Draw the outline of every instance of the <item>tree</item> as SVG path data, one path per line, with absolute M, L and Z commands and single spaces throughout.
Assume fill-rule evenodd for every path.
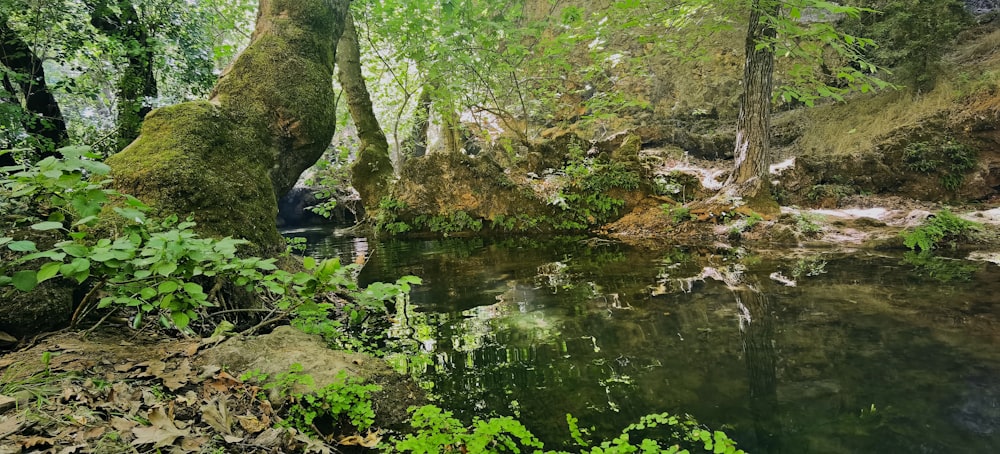
M 18 116 L 25 131 L 32 139 L 32 147 L 44 154 L 51 154 L 68 139 L 66 124 L 58 103 L 46 81 L 45 72 L 42 62 L 25 41 L 18 36 L 10 26 L 7 11 L 0 11 L 0 63 L 8 70 L 3 72 L 3 98 L 13 101 L 19 98 L 23 110 Z M 14 165 L 14 158 L 10 153 L 0 154 L 0 166 Z
M 388 195 L 393 175 L 393 168 L 389 153 L 389 144 L 375 114 L 362 71 L 358 36 L 352 15 L 348 14 L 345 20 L 345 27 L 337 48 L 337 77 L 344 91 L 351 115 L 358 132 L 360 147 L 352 167 L 351 183 L 360 195 L 362 203 L 367 212 L 373 212 L 382 198 Z
M 156 56 L 153 39 L 147 25 L 142 19 L 133 2 L 129 0 L 84 0 L 90 10 L 90 23 L 118 43 L 124 50 L 126 65 L 117 82 L 117 131 L 115 135 L 116 151 L 124 148 L 138 136 L 142 120 L 152 109 L 151 100 L 158 95 L 156 79 L 154 72 L 154 60 Z
M 819 98 L 843 99 L 844 94 L 852 90 L 867 92 L 888 85 L 876 77 L 877 67 L 864 59 L 864 48 L 874 46 L 873 41 L 837 31 L 830 23 L 839 16 L 848 15 L 856 18 L 862 10 L 820 0 L 753 0 L 749 5 L 743 83 L 734 151 L 734 169 L 720 194 L 724 205 L 740 198 L 754 209 L 769 214 L 777 214 L 777 206 L 770 192 L 768 169 L 770 162 L 770 120 L 772 99 L 777 98 L 787 101 L 797 101 L 810 106 Z M 799 59 L 791 67 L 786 84 L 781 86 L 775 96 L 773 83 L 776 54 Z M 827 50 L 834 51 L 836 59 L 832 69 L 817 74 L 816 68 L 828 68 Z M 710 203 L 720 202 L 719 196 Z
M 107 160 L 117 190 L 135 196 L 151 205 L 158 214 L 192 214 L 203 234 L 248 238 L 261 252 L 272 252 L 284 244 L 275 226 L 277 199 L 291 189 L 302 172 L 317 161 L 330 142 L 335 126 L 335 108 L 332 81 L 337 43 L 343 31 L 349 0 L 262 0 L 250 45 L 223 74 L 207 101 L 193 101 L 154 110 L 147 117 L 137 141 Z

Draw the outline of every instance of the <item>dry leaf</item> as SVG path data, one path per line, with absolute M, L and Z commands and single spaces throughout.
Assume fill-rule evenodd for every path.
M 63 449 L 58 454 L 74 454 L 80 452 L 85 452 L 87 445 L 85 444 L 80 444 L 78 445 L 70 446 Z
M 202 369 L 198 376 L 198 380 L 206 380 L 214 376 L 222 370 L 221 367 L 214 365 L 207 365 L 202 367 Z
M 151 425 L 147 427 L 137 427 L 131 430 L 136 439 L 131 444 L 135 446 L 152 444 L 154 448 L 169 446 L 173 445 L 178 438 L 190 436 L 190 432 L 186 430 L 181 430 L 177 428 L 173 422 L 166 414 L 162 407 L 158 407 L 151 410 L 148 417 Z
M 146 368 L 146 370 L 135 375 L 135 377 L 140 378 L 155 377 L 159 377 L 163 374 L 166 367 L 165 363 L 161 361 L 148 361 L 146 362 L 140 363 L 136 366 L 139 367 Z
M 23 418 L 19 416 L 14 416 L 7 418 L 0 418 L 0 435 L 18 433 L 16 432 L 20 431 L 24 424 Z
M 186 437 L 182 440 L 180 448 L 187 452 L 194 452 L 201 451 L 203 445 L 209 441 L 209 437 Z
M 191 374 L 191 369 L 189 360 L 185 359 L 181 363 L 176 370 L 168 373 L 161 373 L 158 377 L 162 379 L 165 386 L 171 391 L 175 391 L 187 384 Z
M 249 433 L 254 434 L 261 432 L 270 427 L 270 419 L 266 414 L 262 420 L 253 415 L 248 413 L 247 415 L 241 416 L 237 416 L 240 426 Z
M 112 417 L 110 424 L 116 431 L 121 432 L 129 432 L 138 425 L 136 422 L 132 420 L 119 417 Z
M 50 447 L 55 445 L 55 440 L 49 438 L 37 436 L 33 436 L 24 439 L 20 442 L 21 446 L 26 449 L 32 448 L 43 447 Z
M 3 395 L 0 395 L 0 412 L 4 412 L 10 408 L 15 407 L 17 403 L 17 399 L 15 398 Z
M 195 355 L 201 346 L 199 343 L 194 343 L 187 346 L 184 351 L 184 356 L 190 357 Z
M 231 428 L 233 422 L 228 410 L 228 399 L 226 395 L 221 395 L 201 407 L 202 417 L 202 421 L 206 423 L 220 433 L 228 435 L 232 435 Z
M 97 438 L 102 437 L 108 428 L 104 426 L 98 426 L 85 431 L 80 432 L 75 436 L 76 441 L 85 441 Z
M 244 437 L 240 437 L 231 435 L 225 435 L 223 438 L 227 444 L 232 444 L 242 442 L 244 439 Z
M 136 367 L 135 363 L 130 362 L 128 362 L 124 364 L 116 365 L 114 368 L 115 371 L 123 373 L 126 372 L 130 371 Z
M 380 443 L 382 438 L 380 430 L 370 431 L 364 438 L 359 435 L 353 435 L 342 438 L 337 442 L 341 445 L 354 446 L 360 446 L 368 448 L 374 448 Z

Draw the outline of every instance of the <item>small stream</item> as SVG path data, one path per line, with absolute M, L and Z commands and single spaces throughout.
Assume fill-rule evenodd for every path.
M 682 248 L 654 252 L 589 238 L 490 238 L 370 241 L 320 229 L 285 233 L 309 239 L 308 254 L 353 262 L 360 253 L 371 256 L 360 277 L 362 284 L 412 274 L 423 278 L 404 313 L 396 315 L 395 335 L 418 342 L 424 357 L 395 358 L 397 365 L 416 371 L 446 407 L 463 416 L 515 415 L 550 447 L 557 448 L 567 441 L 566 414 L 571 413 L 599 437 L 612 436 L 642 415 L 661 412 L 688 413 L 711 427 L 724 429 L 749 453 L 927 453 L 998 452 L 1000 440 L 1000 267 L 990 263 L 906 257 L 901 253 L 798 251 L 779 260 L 741 251 Z

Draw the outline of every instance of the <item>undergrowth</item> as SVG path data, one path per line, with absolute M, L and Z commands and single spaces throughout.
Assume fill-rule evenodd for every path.
M 957 247 L 959 241 L 971 239 L 973 234 L 981 229 L 981 224 L 963 219 L 956 216 L 948 210 L 943 210 L 930 217 L 919 227 L 902 232 L 904 245 L 912 250 L 930 251 L 938 248 L 942 244 L 946 244 L 953 248 Z

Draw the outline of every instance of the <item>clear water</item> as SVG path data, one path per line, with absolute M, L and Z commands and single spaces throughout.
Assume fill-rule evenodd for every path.
M 412 294 L 412 310 L 397 317 L 397 334 L 420 342 L 432 361 L 421 374 L 448 407 L 467 417 L 514 414 L 551 447 L 559 447 L 567 438 L 565 415 L 570 412 L 599 435 L 612 435 L 643 414 L 666 411 L 689 413 L 708 426 L 725 429 L 746 451 L 758 453 L 1000 453 L 1000 269 L 994 264 L 947 260 L 921 264 L 908 263 L 902 255 L 805 251 L 779 259 L 693 248 L 650 251 L 582 238 L 397 240 L 377 242 L 319 231 L 293 233 L 310 238 L 311 255 L 353 261 L 361 253 L 371 257 L 361 276 L 362 283 L 414 274 L 425 280 Z M 791 277 L 797 266 L 801 273 L 793 287 L 779 283 L 780 276 Z

